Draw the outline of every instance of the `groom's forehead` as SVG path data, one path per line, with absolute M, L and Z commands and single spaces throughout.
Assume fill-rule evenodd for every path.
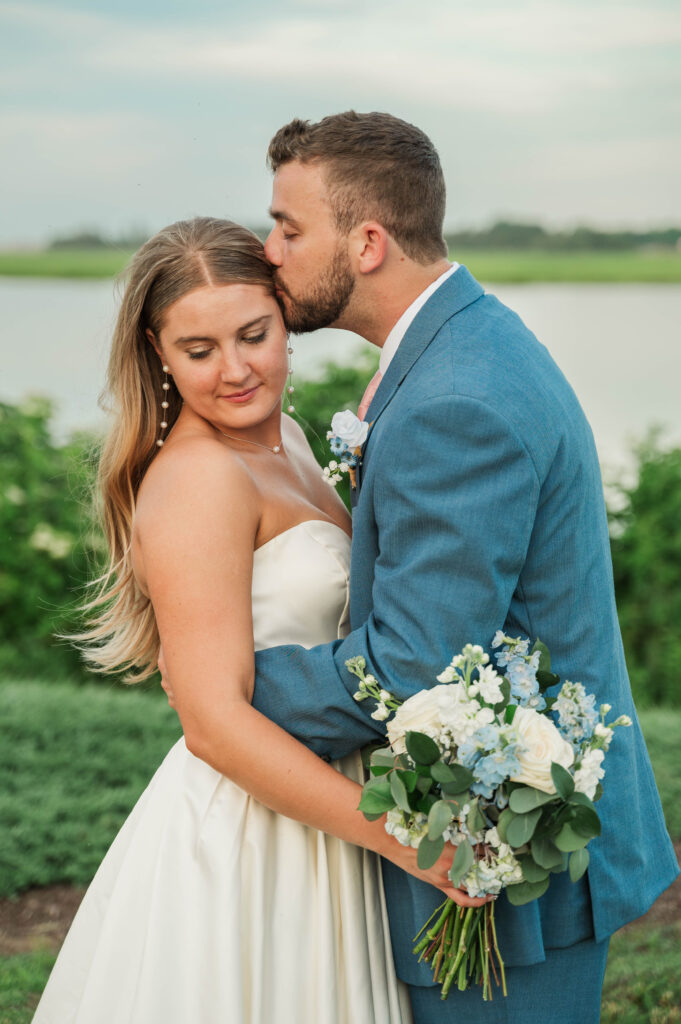
M 280 166 L 275 173 L 273 183 L 272 202 L 269 213 L 276 220 L 285 220 L 292 223 L 311 213 L 318 214 L 325 209 L 330 212 L 331 207 L 322 167 L 318 162 L 302 163 L 298 161 L 291 161 Z

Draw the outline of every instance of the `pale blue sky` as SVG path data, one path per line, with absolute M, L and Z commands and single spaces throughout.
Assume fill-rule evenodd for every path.
M 293 116 L 315 119 L 344 108 L 388 110 L 426 129 L 440 151 L 448 186 L 448 226 L 480 226 L 500 216 L 540 220 L 556 227 L 585 221 L 605 226 L 681 223 L 681 7 L 677 0 L 522 0 L 471 4 L 468 0 L 266 0 L 181 3 L 170 0 L 53 0 L 49 3 L 0 1 L 0 244 L 40 242 L 55 234 L 91 225 L 116 234 L 136 226 L 151 231 L 181 217 L 202 213 L 227 215 L 251 224 L 265 222 L 271 186 L 263 159 L 270 135 Z

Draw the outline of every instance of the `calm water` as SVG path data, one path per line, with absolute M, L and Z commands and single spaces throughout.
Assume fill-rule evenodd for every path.
M 534 284 L 489 287 L 504 302 L 517 312 L 551 352 L 573 386 L 591 422 L 602 461 L 608 467 L 624 464 L 631 440 L 641 436 L 653 422 L 668 427 L 668 439 L 681 443 L 681 285 L 560 285 Z M 96 403 L 103 382 L 108 346 L 116 305 L 112 283 L 26 280 L 0 279 L 0 399 L 13 402 L 30 392 L 52 395 L 58 403 L 56 426 L 60 436 L 74 428 L 103 426 L 105 420 Z M 295 372 L 301 376 L 314 376 L 328 360 L 353 361 L 363 352 L 375 351 L 366 342 L 349 333 L 328 330 L 296 339 Z

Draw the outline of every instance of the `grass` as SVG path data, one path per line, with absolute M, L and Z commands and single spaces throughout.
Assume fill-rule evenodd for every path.
M 0 251 L 0 276 L 44 278 L 88 279 L 104 279 L 113 277 L 123 269 L 129 260 L 131 252 L 105 249 L 86 250 L 7 251 Z
M 1 958 L 0 963 L 0 1024 L 29 1024 L 38 1001 L 46 983 L 56 956 L 44 949 L 33 953 Z
M 503 283 L 558 282 L 681 283 L 681 252 L 673 251 L 574 252 L 562 253 L 531 250 L 503 251 L 470 250 L 453 252 L 451 258 L 466 264 L 477 278 L 485 282 Z M 127 251 L 95 249 L 89 250 L 0 251 L 0 276 L 63 278 L 109 278 L 124 269 L 131 253 Z
M 600 283 L 681 283 L 681 252 L 664 253 L 639 251 L 609 252 L 583 252 L 559 253 L 532 251 L 498 252 L 471 251 L 451 254 L 453 259 L 465 264 L 474 276 L 483 282 L 506 283 L 551 282 Z
M 681 1020 L 681 921 L 663 928 L 630 928 L 615 935 L 611 942 L 603 994 L 601 1013 L 601 1024 L 679 1024 Z

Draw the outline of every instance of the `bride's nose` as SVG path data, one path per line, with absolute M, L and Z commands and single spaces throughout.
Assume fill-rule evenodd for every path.
M 223 383 L 235 385 L 246 383 L 252 375 L 252 370 L 248 356 L 250 354 L 240 346 L 236 345 L 221 353 L 220 370 L 220 378 Z

